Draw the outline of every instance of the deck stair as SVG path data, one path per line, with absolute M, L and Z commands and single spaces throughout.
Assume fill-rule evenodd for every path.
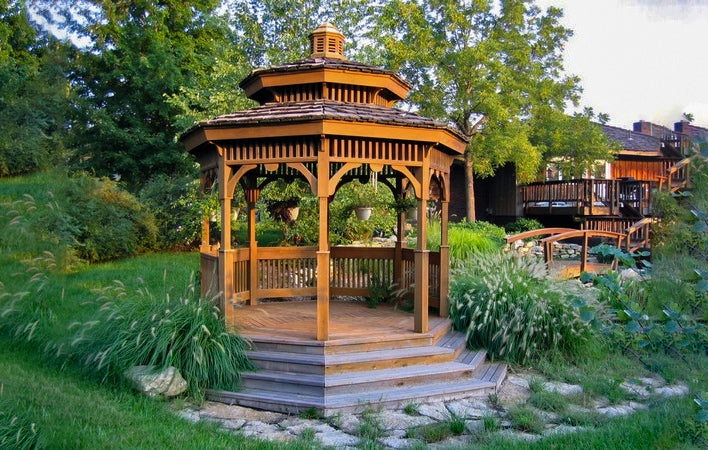
M 210 399 L 232 404 L 288 413 L 294 413 L 313 408 L 324 414 L 362 410 L 369 406 L 399 406 L 406 403 L 459 398 L 496 392 L 506 374 L 506 365 L 487 363 L 485 350 L 470 350 L 466 348 L 465 334 L 452 330 L 449 319 L 428 333 L 407 333 L 384 340 L 373 341 L 364 337 L 322 342 L 313 341 L 281 342 L 263 336 L 253 339 L 254 348 L 248 357 L 259 370 L 242 374 L 242 390 L 238 392 L 208 391 Z

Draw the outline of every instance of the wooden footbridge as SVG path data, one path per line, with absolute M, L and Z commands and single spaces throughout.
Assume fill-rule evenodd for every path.
M 506 241 L 508 245 L 521 240 L 532 239 L 539 239 L 539 244 L 543 249 L 543 257 L 550 271 L 557 276 L 565 278 L 572 278 L 577 277 L 583 272 L 598 272 L 615 267 L 615 262 L 608 264 L 599 262 L 589 257 L 589 248 L 593 245 L 600 242 L 613 244 L 624 251 L 632 252 L 649 246 L 650 227 L 653 219 L 642 219 L 640 222 L 629 227 L 626 233 L 618 233 L 613 231 L 603 230 L 560 228 L 548 228 L 533 230 L 507 237 Z M 555 245 L 568 240 L 580 242 L 581 248 L 579 260 L 561 259 L 555 259 L 554 254 Z

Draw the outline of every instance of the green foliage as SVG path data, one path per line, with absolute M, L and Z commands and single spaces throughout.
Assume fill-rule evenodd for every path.
M 129 256 L 154 248 L 156 240 L 156 230 L 151 213 L 131 195 L 120 189 L 116 183 L 109 180 L 100 180 L 81 175 L 69 178 L 61 174 L 32 176 L 28 180 L 38 180 L 47 187 L 42 200 L 36 199 L 27 192 L 23 195 L 24 186 L 11 195 L 11 200 L 3 204 L 4 217 L 0 217 L 0 229 L 4 230 L 0 238 L 0 245 L 35 256 L 50 250 L 56 258 L 59 269 L 67 270 L 76 266 L 81 259 L 92 262 L 102 261 Z
M 558 147 L 571 143 L 581 143 L 570 162 L 577 161 L 577 166 L 586 167 L 588 161 L 609 158 L 609 149 L 597 139 L 602 136 L 597 127 L 587 119 L 569 120 L 564 113 L 565 103 L 577 103 L 580 91 L 580 79 L 563 73 L 563 48 L 572 31 L 561 25 L 562 10 L 554 6 L 543 11 L 532 2 L 461 2 L 454 0 L 423 2 L 408 0 L 394 0 L 377 9 L 374 25 L 368 33 L 371 43 L 366 49 L 374 63 L 398 72 L 414 86 L 407 103 L 415 105 L 423 115 L 454 123 L 462 132 L 472 137 L 465 156 L 467 165 L 478 175 L 489 175 L 507 162 L 514 162 L 519 180 L 526 181 L 535 178 L 544 160 L 562 152 L 573 151 L 573 147 Z M 558 141 L 548 139 L 541 133 L 544 128 L 564 129 L 568 124 L 573 124 L 572 137 Z M 582 137 L 594 138 L 586 143 Z
M 390 301 L 396 296 L 394 295 L 396 284 L 388 284 L 383 282 L 380 277 L 374 274 L 370 276 L 369 283 L 369 288 L 370 294 L 367 298 L 367 304 L 369 308 L 375 308 L 380 303 L 385 303 Z
M 109 379 L 119 379 L 126 369 L 136 365 L 175 366 L 188 382 L 190 395 L 200 396 L 204 388 L 217 388 L 234 389 L 242 371 L 253 368 L 244 355 L 250 344 L 226 329 L 225 322 L 213 300 L 201 298 L 192 282 L 184 294 L 175 298 L 166 293 L 162 298 L 155 297 L 147 286 L 142 286 L 134 293 L 129 293 L 121 282 L 116 281 L 113 285 L 102 288 L 96 301 L 102 303 L 95 316 L 89 321 L 72 325 L 76 330 L 70 344 L 69 355 L 81 361 L 87 370 L 100 374 Z
M 95 262 L 132 256 L 155 247 L 157 231 L 152 214 L 133 196 L 120 188 L 116 183 L 106 179 L 95 179 L 82 174 L 67 180 L 56 189 L 57 200 L 68 217 L 55 216 L 52 223 L 48 224 L 49 229 L 61 229 L 69 224 L 77 232 L 72 236 L 78 243 L 77 250 L 78 256 L 90 262 Z
M 570 351 L 584 344 L 591 335 L 590 325 L 580 317 L 580 311 L 573 306 L 574 297 L 572 285 L 548 280 L 545 266 L 532 258 L 521 258 L 508 254 L 479 255 L 456 267 L 452 273 L 450 291 L 450 314 L 456 329 L 466 330 L 469 346 L 485 348 L 492 357 L 524 362 L 532 358 L 537 358 L 546 351 L 558 348 Z
M 450 257 L 453 264 L 464 262 L 479 253 L 484 254 L 489 254 L 497 252 L 502 248 L 505 236 L 504 230 L 498 226 L 485 222 L 480 221 L 476 222 L 464 222 L 448 224 L 448 242 L 450 249 Z M 439 249 L 441 236 L 441 222 L 438 220 L 431 220 L 428 225 L 427 244 L 429 249 L 436 251 Z
M 35 423 L 22 416 L 8 410 L 3 402 L 0 402 L 0 448 L 18 450 L 40 448 L 39 443 L 39 434 Z
M 29 173 L 61 164 L 66 155 L 64 144 L 69 114 L 68 85 L 66 74 L 69 57 L 69 46 L 60 42 L 49 34 L 40 30 L 31 20 L 27 8 L 27 2 L 14 0 L 0 2 L 0 102 L 0 177 Z
M 535 407 L 542 410 L 547 411 L 560 413 L 566 410 L 568 405 L 568 401 L 561 393 L 549 391 L 544 389 L 544 390 L 537 392 L 533 392 L 529 398 L 529 403 Z
M 484 416 L 482 420 L 483 422 L 483 430 L 486 432 L 494 432 L 500 430 L 500 423 L 498 418 L 493 416 Z
M 153 213 L 158 231 L 157 236 L 158 247 L 162 249 L 189 249 L 194 248 L 200 243 L 202 220 L 207 211 L 203 204 L 204 199 L 200 192 L 198 180 L 188 177 L 171 178 L 164 174 L 159 174 L 151 179 L 144 185 L 139 194 L 139 200 Z
M 527 231 L 544 228 L 543 226 L 538 220 L 524 217 L 522 217 L 517 219 L 513 222 L 504 225 L 504 229 L 507 234 L 518 234 Z
M 541 417 L 532 409 L 530 407 L 522 405 L 516 405 L 508 410 L 507 418 L 511 423 L 512 427 L 518 430 L 538 434 L 542 433 L 546 424 Z
M 406 403 L 403 409 L 404 413 L 410 416 L 415 416 L 420 415 L 419 409 L 419 405 L 415 403 Z
M 183 175 L 193 171 L 193 165 L 186 156 L 182 144 L 174 140 L 178 131 L 174 118 L 184 111 L 169 102 L 170 97 L 179 93 L 183 86 L 204 86 L 211 77 L 211 70 L 221 53 L 215 50 L 230 44 L 233 33 L 215 11 L 220 2 L 212 0 L 188 3 L 176 1 L 119 3 L 101 0 L 60 1 L 54 2 L 38 2 L 39 11 L 56 29 L 69 32 L 77 39 L 83 39 L 84 46 L 78 49 L 69 75 L 74 96 L 71 130 L 75 151 L 71 160 L 72 166 L 102 176 L 118 176 L 134 191 L 156 174 Z
M 376 410 L 370 407 L 366 407 L 360 417 L 360 421 L 357 430 L 357 434 L 360 439 L 359 445 L 364 448 L 378 448 L 378 442 L 384 435 L 384 431 L 380 416 L 380 410 Z

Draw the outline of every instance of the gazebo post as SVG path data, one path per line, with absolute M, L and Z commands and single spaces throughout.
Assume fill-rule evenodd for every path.
M 417 177 L 420 188 L 417 211 L 418 218 L 417 223 L 417 245 L 414 255 L 415 274 L 414 309 L 414 331 L 420 333 L 424 333 L 428 331 L 429 267 L 429 252 L 427 249 L 427 204 L 429 185 L 429 166 L 424 162 L 423 167 L 417 171 Z
M 258 245 L 256 237 L 256 205 L 261 191 L 257 189 L 245 189 L 244 193 L 248 204 L 248 230 L 249 252 L 249 305 L 256 305 L 258 302 Z
M 329 312 L 330 290 L 330 254 L 328 221 L 329 223 L 329 192 L 330 188 L 329 146 L 329 140 L 322 135 L 317 164 L 317 186 L 319 221 L 318 248 L 316 253 L 317 263 L 317 300 L 316 305 L 317 311 L 316 338 L 321 342 L 329 339 Z
M 394 281 L 399 287 L 403 287 L 403 259 L 402 250 L 405 231 L 405 214 L 401 211 L 397 211 L 397 238 L 395 243 L 394 258 Z M 399 175 L 396 179 L 396 193 L 401 199 L 403 195 L 403 186 L 402 179 Z
M 225 318 L 227 324 L 234 324 L 233 313 L 233 309 L 229 303 L 233 299 L 234 291 L 233 284 L 234 252 L 231 246 L 231 201 L 233 193 L 228 190 L 228 182 L 232 173 L 232 169 L 229 165 L 225 164 L 224 159 L 220 157 L 219 162 L 219 171 L 218 182 L 222 224 L 221 231 L 221 239 L 219 253 L 219 286 L 221 287 L 220 306 Z
M 440 259 L 439 314 L 440 317 L 448 317 L 449 313 L 449 281 L 450 259 L 449 249 L 448 226 L 449 198 L 444 190 L 443 193 L 444 196 L 441 202 L 441 230 Z

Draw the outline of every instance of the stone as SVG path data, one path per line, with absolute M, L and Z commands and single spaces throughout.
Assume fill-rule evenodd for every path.
M 358 432 L 361 422 L 360 418 L 358 416 L 351 414 L 346 414 L 336 419 L 332 420 L 332 422 L 338 422 L 337 427 L 340 430 L 350 434 L 355 434 Z
M 379 441 L 382 445 L 389 448 L 398 449 L 407 449 L 413 447 L 413 444 L 418 441 L 414 439 L 410 439 L 395 437 L 386 437 Z
M 617 405 L 598 408 L 597 411 L 601 414 L 605 415 L 609 417 L 624 416 L 628 415 L 634 412 L 634 408 L 628 404 L 621 405 Z
M 689 393 L 689 389 L 688 386 L 681 384 L 677 385 L 670 385 L 657 388 L 653 391 L 657 394 L 663 397 L 669 397 L 685 395 Z
M 243 419 L 251 421 L 258 421 L 271 424 L 278 423 L 284 420 L 287 416 L 276 412 L 262 411 L 235 405 L 228 405 L 216 402 L 206 402 L 202 409 L 200 414 L 204 417 L 209 417 L 219 419 Z
M 450 413 L 445 406 L 444 403 L 432 403 L 430 404 L 423 404 L 418 407 L 419 413 L 423 416 L 427 416 L 434 419 L 439 421 L 443 421 L 449 419 Z
M 583 388 L 579 385 L 575 385 L 562 382 L 556 382 L 553 381 L 544 383 L 544 388 L 549 391 L 559 393 L 565 396 L 570 395 L 579 394 L 583 392 Z
M 178 416 L 190 422 L 195 423 L 199 421 L 200 419 L 200 415 L 198 411 L 190 409 L 185 409 L 178 412 Z
M 449 402 L 446 406 L 450 412 L 458 417 L 466 419 L 480 419 L 487 416 L 494 415 L 494 410 L 488 406 L 486 402 L 473 398 L 466 399 Z
M 135 366 L 125 371 L 124 375 L 132 384 L 135 389 L 151 397 L 161 396 L 172 397 L 179 395 L 187 390 L 187 383 L 176 368 L 171 366 L 161 370 L 159 370 L 154 366 L 139 365 L 141 366 Z
M 642 279 L 641 275 L 635 270 L 631 268 L 630 268 L 620 271 L 619 276 L 620 281 L 623 282 L 638 281 Z
M 429 424 L 434 421 L 431 417 L 424 415 L 410 415 L 397 411 L 382 411 L 379 415 L 379 419 L 382 427 L 386 430 L 394 430 L 399 429 L 404 430 L 410 427 L 414 427 Z
M 468 432 L 473 433 L 480 431 L 484 431 L 484 421 L 482 420 L 467 420 L 465 423 L 466 428 Z
M 584 427 L 573 426 L 563 424 L 547 429 L 543 434 L 547 436 L 552 435 L 559 435 L 573 433 L 581 431 L 587 428 Z
M 291 440 L 295 437 L 286 431 L 275 425 L 253 420 L 255 421 L 248 421 L 238 432 L 248 437 L 254 437 L 267 440 L 287 441 Z
M 651 394 L 647 386 L 633 383 L 631 382 L 624 382 L 620 384 L 620 388 L 621 388 L 626 392 L 636 395 L 640 398 L 645 399 L 649 398 Z
M 356 446 L 359 440 L 357 437 L 348 434 L 325 425 L 324 427 L 318 427 L 316 430 L 315 439 L 319 440 L 321 444 L 327 447 L 341 448 L 346 447 L 352 447 Z

